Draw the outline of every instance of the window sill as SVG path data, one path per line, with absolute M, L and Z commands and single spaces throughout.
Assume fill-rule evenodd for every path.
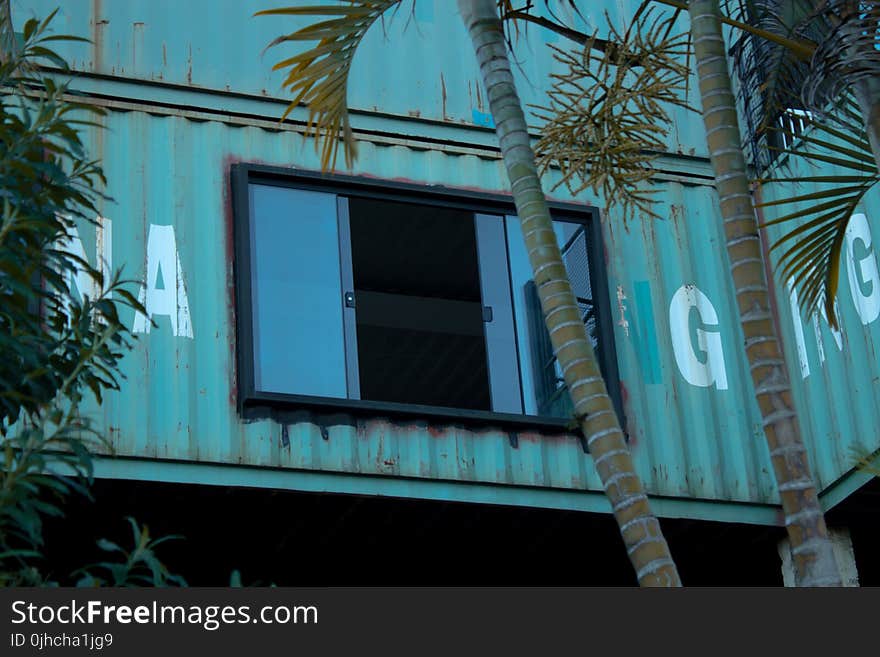
M 241 415 L 246 419 L 271 417 L 282 411 L 305 409 L 325 413 L 343 413 L 361 416 L 381 416 L 438 421 L 448 424 L 464 425 L 471 429 L 488 428 L 498 428 L 514 432 L 530 430 L 544 433 L 580 435 L 580 431 L 574 431 L 568 427 L 570 420 L 543 416 L 533 416 L 485 411 L 421 405 L 321 397 L 265 392 L 251 394 L 243 400 Z

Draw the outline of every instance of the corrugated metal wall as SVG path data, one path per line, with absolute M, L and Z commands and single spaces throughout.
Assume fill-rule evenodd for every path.
M 127 0 L 123 2 L 112 0 L 12 0 L 17 21 L 29 15 L 45 16 L 60 4 L 56 30 L 91 37 L 93 44 L 57 45 L 76 70 L 266 97 L 284 96 L 280 87 L 283 76 L 270 70 L 274 63 L 295 53 L 296 44 L 285 44 L 262 54 L 269 41 L 306 23 L 289 18 L 252 16 L 258 10 L 296 4 L 285 0 L 239 0 L 219 3 L 214 0 Z M 359 48 L 351 74 L 349 105 L 359 110 L 470 125 L 489 126 L 488 104 L 483 94 L 472 49 L 452 0 L 404 0 L 396 14 L 390 14 L 382 26 L 373 27 Z M 544 103 L 543 86 L 550 73 L 559 69 L 546 45 L 548 32 L 532 27 L 520 34 L 516 49 L 521 55 L 517 68 L 518 88 L 524 104 Z M 698 116 L 676 109 L 679 119 L 669 149 L 674 152 L 695 155 L 707 153 Z M 581 10 L 588 23 L 569 15 L 571 24 L 589 31 L 605 25 L 603 13 L 606 9 L 617 24 L 640 4 L 635 0 L 589 3 Z M 562 44 L 558 37 L 548 36 L 552 43 Z M 554 10 L 570 14 L 562 5 Z
M 506 431 L 475 432 L 456 427 L 381 420 L 360 423 L 343 416 L 328 419 L 328 440 L 307 416 L 287 426 L 274 421 L 241 422 L 235 408 L 233 304 L 228 164 L 238 161 L 317 168 L 314 151 L 298 134 L 132 111 L 109 113 L 105 135 L 95 141 L 116 200 L 102 211 L 112 221 L 114 265 L 124 264 L 129 276 L 144 277 L 146 242 L 157 226 L 173 226 L 192 334 L 189 339 L 179 318 L 176 337 L 169 317 L 157 316 L 159 326 L 143 337 L 125 364 L 130 378 L 121 394 L 109 396 L 104 412 L 119 454 L 230 463 L 581 489 L 600 488 L 590 461 L 574 438 L 521 433 L 514 449 Z M 709 245 L 719 244 L 711 188 L 672 181 L 660 184 L 663 220 L 606 227 L 620 365 L 627 417 L 639 469 L 651 492 L 662 495 L 763 502 L 773 499 L 772 482 L 766 472 L 759 428 L 738 354 L 727 281 Z M 672 352 L 668 310 L 671 296 L 683 285 L 697 284 L 716 304 L 729 388 L 695 387 L 682 379 Z M 497 159 L 366 144 L 354 173 L 503 192 L 506 185 Z
M 856 207 L 849 228 L 854 239 L 845 241 L 840 265 L 837 301 L 841 331 L 833 331 L 823 316 L 809 317 L 797 309 L 797 298 L 777 275 L 777 288 L 780 322 L 786 330 L 786 353 L 794 386 L 795 398 L 812 454 L 815 473 L 823 487 L 828 486 L 853 467 L 856 457 L 880 449 L 880 361 L 876 347 L 880 342 L 880 278 L 878 274 L 878 246 L 876 226 L 880 210 L 880 189 L 874 187 Z M 764 184 L 762 194 L 765 201 L 806 194 L 828 188 L 823 183 Z M 790 162 L 791 166 L 780 170 L 781 175 L 802 176 L 817 176 L 816 168 L 799 159 Z M 804 224 L 805 219 L 767 227 L 768 245 L 774 245 L 784 233 Z M 803 204 L 789 204 L 765 208 L 762 215 L 768 221 L 803 208 Z M 822 165 L 822 175 L 845 175 L 852 173 L 834 165 Z M 774 267 L 787 246 L 771 251 Z
M 255 10 L 273 3 L 251 0 L 222 7 L 202 0 L 161 8 L 162 3 L 71 0 L 63 4 L 57 31 L 92 34 L 96 44 L 68 49 L 77 69 L 103 75 L 76 78 L 75 86 L 109 108 L 105 130 L 89 134 L 93 154 L 103 159 L 113 200 L 102 211 L 112 223 L 112 260 L 129 278 L 144 281 L 148 247 L 164 255 L 163 282 L 176 308 L 141 339 L 125 363 L 128 380 L 119 394 L 110 395 L 101 413 L 119 455 L 288 469 L 574 490 L 600 490 L 594 468 L 574 437 L 520 432 L 516 448 L 505 430 L 475 431 L 417 421 L 357 420 L 346 415 L 318 418 L 302 412 L 284 420 L 242 421 L 236 409 L 235 350 L 229 166 L 236 161 L 318 169 L 315 151 L 296 126 L 278 131 L 277 78 L 267 72 L 273 58 L 256 55 L 281 28 L 278 19 L 248 19 Z M 745 362 L 710 177 L 705 151 L 698 116 L 681 118 L 662 167 L 669 173 L 656 181 L 661 219 L 623 223 L 615 213 L 603 219 L 625 416 L 637 465 L 650 494 L 688 499 L 774 503 L 776 494 Z M 355 174 L 498 192 L 508 187 L 489 131 L 476 127 L 486 120 L 468 44 L 447 0 L 420 0 L 414 24 L 400 14 L 388 29 L 393 50 L 386 49 L 380 29 L 369 36 L 355 66 L 350 102 L 362 111 L 354 125 L 374 131 L 362 145 Z M 840 355 L 826 339 L 824 364 L 807 344 L 811 376 L 801 379 L 794 322 L 785 296 L 779 292 L 782 329 L 812 457 L 823 486 L 850 469 L 845 450 L 851 446 L 878 447 L 878 363 L 873 351 L 876 323 L 865 326 L 853 312 L 844 312 L 845 346 Z M 524 80 L 543 81 L 552 64 L 544 50 L 522 42 L 521 92 L 525 102 L 541 102 L 541 92 Z M 45 12 L 49 0 L 13 1 L 16 18 Z M 95 256 L 95 234 L 84 228 L 81 236 L 89 259 Z M 576 201 L 603 206 L 603 201 L 584 193 Z

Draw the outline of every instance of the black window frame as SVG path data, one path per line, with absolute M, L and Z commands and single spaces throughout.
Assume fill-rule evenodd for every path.
M 249 185 L 260 184 L 394 201 L 417 202 L 472 212 L 516 217 L 512 196 L 436 185 L 423 185 L 412 183 L 249 163 L 237 163 L 230 166 L 233 233 L 233 269 L 236 334 L 235 338 L 237 402 L 242 417 L 262 417 L 267 409 L 284 411 L 302 409 L 328 413 L 416 418 L 454 423 L 501 426 L 512 429 L 534 428 L 558 431 L 565 428 L 571 420 L 553 417 L 440 407 L 390 402 L 257 391 L 255 383 L 252 281 L 251 272 Z M 584 224 L 587 228 L 589 273 L 597 315 L 601 349 L 598 355 L 606 385 L 622 426 L 625 422 L 621 397 L 607 274 L 604 265 L 604 247 L 599 212 L 596 207 L 572 203 L 547 201 L 555 219 Z M 517 359 L 525 357 L 517 351 Z

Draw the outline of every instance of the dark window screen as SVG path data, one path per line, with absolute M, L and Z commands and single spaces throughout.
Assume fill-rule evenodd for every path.
M 353 276 L 356 305 L 360 391 L 361 399 L 491 411 L 491 404 L 474 217 L 472 213 L 453 209 L 372 199 L 349 198 L 349 212 Z

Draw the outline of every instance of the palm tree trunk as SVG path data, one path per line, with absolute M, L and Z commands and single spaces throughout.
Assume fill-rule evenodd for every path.
M 718 0 L 691 0 L 688 5 L 706 134 L 717 188 L 748 361 L 781 500 L 796 569 L 796 583 L 800 586 L 840 586 L 841 582 L 833 556 L 832 549 L 793 404 L 787 370 L 772 316 L 756 217 L 750 192 L 721 25 Z
M 679 576 L 657 519 L 653 516 L 601 375 L 565 270 L 538 174 L 523 110 L 514 85 L 501 24 L 496 11 L 496 0 L 458 0 L 458 5 L 475 49 L 496 129 L 548 330 L 580 424 L 620 529 L 630 559 L 641 586 L 680 586 Z
M 6 62 L 13 54 L 15 46 L 15 37 L 11 14 L 10 0 L 0 0 L 0 63 Z

